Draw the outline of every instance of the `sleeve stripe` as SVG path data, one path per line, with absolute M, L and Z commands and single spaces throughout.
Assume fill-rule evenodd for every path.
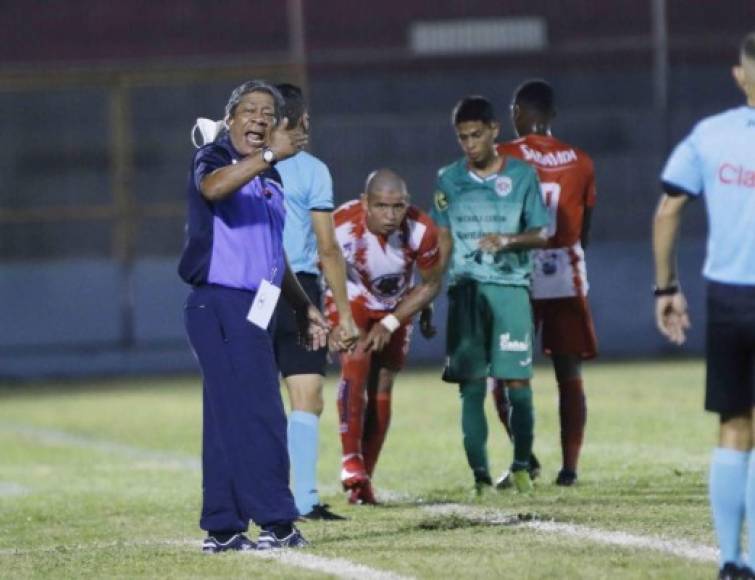
M 676 197 L 680 196 L 685 195 L 692 197 L 697 197 L 700 193 L 695 193 L 688 190 L 684 188 L 670 182 L 662 180 L 661 185 L 664 192 L 668 195 L 672 197 Z

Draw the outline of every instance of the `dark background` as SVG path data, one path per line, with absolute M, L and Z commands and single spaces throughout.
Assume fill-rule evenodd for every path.
M 417 206 L 428 208 L 437 169 L 460 155 L 448 117 L 455 102 L 467 93 L 484 94 L 495 102 L 507 139 L 512 136 L 507 117 L 510 94 L 522 80 L 544 77 L 556 88 L 559 111 L 553 133 L 589 152 L 595 159 L 599 197 L 588 263 L 592 301 L 603 354 L 609 358 L 701 353 L 703 283 L 698 274 L 704 250 L 705 211 L 699 202 L 686 215 L 680 263 L 696 326 L 688 349 L 680 351 L 664 344 L 653 329 L 651 296 L 650 221 L 659 192 L 658 175 L 669 149 L 702 117 L 743 103 L 730 75 L 742 36 L 755 26 L 755 4 L 751 0 L 533 1 L 461 1 L 357 3 L 333 0 L 273 2 L 232 0 L 138 1 L 119 3 L 90 0 L 46 1 L 0 1 L 0 143 L 0 378 L 193 370 L 181 323 L 181 305 L 187 291 L 174 273 L 183 238 L 184 192 L 192 150 L 188 133 L 196 116 L 220 117 L 230 89 L 247 79 L 260 77 L 303 84 L 311 100 L 312 150 L 331 168 L 338 202 L 358 196 L 366 175 L 376 167 L 390 166 L 406 177 Z M 412 360 L 441 365 L 442 338 L 427 343 L 416 337 Z M 434 47 L 422 49 L 417 38 L 424 29 L 440 35 Z M 493 28 L 493 46 L 480 41 L 483 27 Z

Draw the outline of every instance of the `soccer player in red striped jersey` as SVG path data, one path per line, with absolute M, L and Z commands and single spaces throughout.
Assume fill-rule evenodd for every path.
M 347 289 L 353 317 L 362 335 L 353 352 L 341 353 L 342 372 L 338 392 L 338 409 L 343 454 L 341 478 L 351 503 L 373 504 L 377 502 L 370 481 L 389 426 L 391 414 L 391 395 L 395 376 L 403 366 L 408 351 L 412 317 L 432 301 L 440 290 L 443 270 L 439 248 L 437 228 L 427 215 L 409 203 L 409 197 L 404 180 L 391 170 L 381 169 L 369 175 L 362 198 L 342 205 L 334 214 L 336 238 L 347 264 Z M 326 294 L 326 312 L 334 325 L 338 325 L 338 314 L 329 289 Z M 421 330 L 426 337 L 432 335 L 432 329 L 421 324 Z M 419 274 L 419 283 L 412 288 L 415 266 Z
M 540 332 L 543 352 L 551 356 L 558 385 L 563 464 L 555 483 L 567 486 L 576 482 L 577 466 L 583 439 L 586 420 L 586 405 L 581 373 L 581 361 L 597 356 L 597 342 L 587 299 L 588 285 L 586 273 L 584 249 L 587 245 L 591 215 L 596 199 L 593 161 L 585 152 L 551 135 L 551 122 L 555 115 L 554 92 L 551 86 L 543 80 L 531 80 L 524 83 L 515 91 L 511 106 L 511 120 L 518 138 L 498 146 L 499 155 L 516 157 L 529 163 L 537 170 L 544 202 L 551 216 L 546 249 L 535 250 L 532 293 L 536 327 Z M 507 428 L 508 406 L 503 386 L 497 381 L 493 390 L 499 415 Z M 505 487 L 508 481 L 505 473 L 498 484 Z

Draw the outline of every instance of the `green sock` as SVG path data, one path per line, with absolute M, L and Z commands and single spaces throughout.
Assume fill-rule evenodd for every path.
M 484 378 L 473 381 L 465 381 L 460 384 L 460 395 L 462 403 L 462 409 L 461 422 L 464 447 L 468 462 L 475 475 L 475 479 L 489 478 L 489 468 L 486 447 L 488 428 L 484 410 L 484 405 L 486 393 L 486 386 Z
M 529 462 L 532 450 L 534 435 L 534 415 L 532 391 L 530 386 L 521 388 L 508 388 L 508 394 L 511 406 L 511 429 L 513 434 L 514 450 L 514 469 L 525 469 L 529 466 Z

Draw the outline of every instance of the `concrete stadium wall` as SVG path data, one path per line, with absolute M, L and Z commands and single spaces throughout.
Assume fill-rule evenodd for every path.
M 184 334 L 182 320 L 182 304 L 189 290 L 176 275 L 174 259 L 144 259 L 136 264 L 133 274 L 133 344 L 125 343 L 121 303 L 122 274 L 109 261 L 87 260 L 0 266 L 0 378 L 19 379 L 149 373 L 194 372 L 196 367 Z M 703 349 L 704 308 L 704 284 L 699 274 L 704 253 L 704 243 L 699 240 L 685 240 L 680 249 L 680 265 L 694 323 L 687 346 L 683 350 L 666 344 L 654 329 L 650 248 L 648 242 L 603 242 L 588 249 L 588 272 L 591 283 L 590 297 L 602 354 L 606 357 L 655 357 L 681 353 L 700 354 Z M 411 363 L 441 365 L 443 361 L 446 301 L 443 295 L 436 302 L 437 337 L 428 342 L 415 331 L 410 358 Z

